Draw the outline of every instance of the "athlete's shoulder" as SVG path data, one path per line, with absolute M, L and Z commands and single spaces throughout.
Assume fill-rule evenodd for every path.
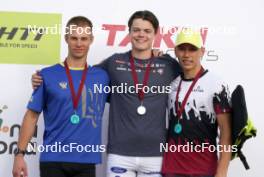
M 91 76 L 98 79 L 99 80 L 101 81 L 99 82 L 104 82 L 109 83 L 109 81 L 110 79 L 108 74 L 106 70 L 101 67 L 95 66 L 91 66 L 93 67 L 89 67 L 88 74 L 91 74 Z
M 207 70 L 207 73 L 204 75 L 205 77 L 206 86 L 207 85 L 209 86 L 216 92 L 223 89 L 224 88 L 228 89 L 228 85 L 224 78 L 217 73 L 213 72 Z
M 177 62 L 177 60 L 168 54 L 165 54 L 156 58 L 163 60 L 167 62 Z
M 128 52 L 119 53 L 115 53 L 109 57 L 107 58 L 110 60 L 122 60 L 129 57 L 130 53 L 130 51 L 126 51 Z
M 171 80 L 177 77 L 181 72 L 182 71 L 180 66 L 177 60 L 169 55 L 170 54 L 165 54 L 165 55 L 158 57 L 157 58 L 158 62 L 161 63 L 165 64 L 165 65 L 167 72 L 171 74 L 172 78 L 169 80 Z
M 181 79 L 181 75 L 178 76 L 172 81 L 170 85 L 171 85 L 172 90 L 176 89 L 178 86 Z
M 125 60 L 124 59 L 128 56 L 127 53 L 127 52 L 125 53 L 115 53 L 112 55 L 103 60 L 101 63 L 94 65 L 94 66 L 103 68 L 104 69 L 109 72 L 110 69 L 113 64 L 113 63 L 117 62 L 121 62 Z
M 223 77 L 221 77 L 218 73 L 207 70 L 204 72 L 206 72 L 205 76 L 207 77 L 205 77 L 209 82 L 217 84 L 218 83 L 223 83 L 224 81 Z
M 103 68 L 96 65 L 94 66 L 89 67 L 89 72 L 95 74 L 97 74 L 108 75 L 105 69 L 103 69 Z
M 42 74 L 47 74 L 59 71 L 60 69 L 61 71 L 62 65 L 59 63 L 55 64 L 54 65 L 42 68 L 40 72 Z

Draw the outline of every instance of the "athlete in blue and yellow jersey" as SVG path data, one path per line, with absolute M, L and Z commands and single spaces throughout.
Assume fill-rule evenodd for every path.
M 39 115 L 43 111 L 45 127 L 42 150 L 40 157 L 40 177 L 79 177 L 87 176 L 91 177 L 95 176 L 95 164 L 101 163 L 101 152 L 106 149 L 101 144 L 101 125 L 102 117 L 107 96 L 104 92 L 99 93 L 94 90 L 94 85 L 108 86 L 109 80 L 107 73 L 101 68 L 89 66 L 86 60 L 90 45 L 93 41 L 92 24 L 90 20 L 84 17 L 78 16 L 71 19 L 68 23 L 65 38 L 68 45 L 68 55 L 64 62 L 45 68 L 39 72 L 44 80 L 40 87 L 34 91 L 27 107 L 28 109 L 24 117 L 18 142 L 18 149 L 14 160 L 13 175 L 15 177 L 28 176 L 27 168 L 24 158 L 27 146 L 33 134 Z M 69 28 L 77 28 L 69 33 Z

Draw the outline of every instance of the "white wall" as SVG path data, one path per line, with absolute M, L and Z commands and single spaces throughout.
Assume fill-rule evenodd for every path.
M 263 1 L 259 0 L 246 1 L 240 0 L 227 1 L 229 0 L 216 1 L 206 0 L 202 1 L 192 0 L 187 1 L 165 0 L 161 1 L 153 0 L 135 0 L 131 1 L 127 0 L 89 1 L 85 0 L 65 1 L 56 1 L 50 0 L 42 1 L 26 0 L 22 1 L 16 0 L 9 0 L 1 3 L 0 11 L 42 12 L 47 13 L 59 13 L 63 14 L 63 25 L 71 16 L 80 15 L 85 15 L 93 21 L 95 28 L 95 41 L 89 53 L 88 61 L 91 65 L 99 62 L 113 53 L 129 49 L 129 46 L 125 47 L 119 47 L 118 44 L 128 32 L 118 32 L 116 36 L 115 46 L 106 46 L 108 32 L 102 29 L 102 24 L 115 24 L 126 25 L 129 17 L 134 11 L 147 9 L 153 11 L 158 17 L 160 21 L 160 25 L 165 27 L 176 26 L 195 26 L 202 27 L 206 26 L 210 29 L 233 29 L 233 33 L 221 33 L 213 34 L 209 31 L 206 42 L 206 46 L 207 50 L 213 50 L 218 56 L 218 61 L 209 61 L 210 57 L 206 56 L 203 61 L 204 66 L 222 75 L 230 85 L 232 90 L 238 84 L 242 84 L 245 88 L 248 110 L 258 130 L 258 134 L 257 138 L 251 140 L 245 145 L 244 151 L 252 170 L 246 171 L 239 160 L 232 161 L 230 166 L 229 177 L 259 177 L 263 176 L 262 163 L 264 158 L 263 145 L 263 103 L 264 98 L 263 91 L 264 81 L 262 72 L 264 61 L 262 53 L 264 37 L 263 34 L 264 27 L 263 22 L 264 11 Z M 25 110 L 25 106 L 31 93 L 30 76 L 35 70 L 45 66 L 27 65 L 8 65 L 0 64 L 0 109 L 4 105 L 8 105 L 8 109 L 0 115 L 4 120 L 3 124 L 10 125 L 21 121 Z M 13 156 L 6 153 L 0 156 L 0 177 L 11 177 L 11 172 L 13 160 Z M 38 177 L 38 161 L 37 156 L 26 156 L 31 177 Z M 4 133 L 0 131 L 0 141 L 4 141 L 9 142 L 16 141 L 17 135 L 11 138 Z M 61 59 L 63 60 L 67 51 L 64 41 L 62 39 Z M 41 142 L 41 138 L 43 130 L 42 121 L 39 122 L 38 142 Z M 98 168 L 99 176 L 104 176 L 104 166 Z M 163 50 L 167 49 L 164 43 L 160 46 Z M 105 111 L 105 120 L 107 120 L 107 114 L 108 110 Z M 103 126 L 107 127 L 107 121 L 105 121 Z M 104 138 L 106 133 L 104 129 Z M 0 22 L 5 19 L 0 19 Z

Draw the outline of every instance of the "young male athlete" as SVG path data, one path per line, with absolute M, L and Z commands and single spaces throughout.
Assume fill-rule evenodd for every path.
M 179 74 L 180 68 L 176 60 L 168 56 L 162 57 L 152 57 L 152 45 L 159 26 L 158 20 L 152 12 L 148 11 L 136 11 L 130 18 L 128 22 L 130 40 L 131 40 L 132 49 L 124 53 L 114 54 L 100 64 L 109 74 L 112 86 L 119 85 L 125 82 L 129 87 L 138 85 L 139 87 L 154 88 L 153 91 L 146 92 L 140 91 L 137 93 L 126 93 L 122 94 L 116 93 L 111 93 L 110 104 L 109 123 L 108 146 L 107 177 L 113 177 L 117 176 L 124 177 L 161 177 L 162 154 L 160 151 L 160 143 L 166 142 L 166 113 L 167 97 L 170 90 L 161 90 L 170 85 L 171 81 Z
M 108 138 L 108 149 L 107 172 L 107 177 L 142 177 L 146 176 L 151 177 L 161 177 L 162 154 L 160 150 L 160 143 L 165 143 L 166 139 L 166 112 L 167 98 L 170 91 L 169 85 L 174 78 L 178 76 L 180 69 L 178 62 L 169 56 L 157 57 L 152 56 L 152 45 L 159 26 L 158 18 L 151 12 L 146 10 L 144 11 L 138 11 L 133 14 L 128 21 L 129 33 L 132 49 L 124 53 L 117 53 L 108 58 L 98 65 L 103 68 L 108 72 L 110 78 L 111 86 L 119 86 L 123 84 L 127 88 L 128 92 L 120 93 L 113 89 L 110 96 L 110 104 Z M 32 85 L 37 86 L 39 78 L 34 74 L 33 81 L 37 81 Z
M 106 72 L 100 68 L 96 67 L 92 67 L 87 64 L 87 55 L 89 48 L 93 41 L 92 26 L 92 22 L 88 19 L 80 15 L 69 20 L 65 37 L 66 42 L 68 45 L 68 55 L 63 63 L 56 64 L 41 70 L 40 74 L 43 80 L 42 84 L 33 93 L 27 107 L 28 109 L 24 117 L 18 142 L 18 149 L 14 160 L 13 177 L 29 176 L 24 156 L 28 144 L 34 132 L 35 126 L 38 120 L 39 115 L 43 110 L 45 127 L 43 142 L 44 151 L 40 154 L 40 177 L 91 177 L 95 176 L 95 164 L 101 163 L 101 151 L 105 150 L 101 145 L 101 124 L 104 107 L 107 96 L 104 92 L 100 93 L 94 91 L 94 84 L 101 84 L 105 86 L 109 84 L 109 78 Z M 72 28 L 71 32 L 68 31 Z
M 178 34 L 175 49 L 175 53 L 183 70 L 183 74 L 175 79 L 171 85 L 172 91 L 169 95 L 169 100 L 168 104 L 170 121 L 168 137 L 168 148 L 164 155 L 162 172 L 168 177 L 226 177 L 229 163 L 231 156 L 231 151 L 230 110 L 230 99 L 227 85 L 217 76 L 210 71 L 204 69 L 200 62 L 205 50 L 202 46 L 202 41 L 200 33 L 190 29 L 186 29 Z M 220 131 L 219 151 L 220 155 L 218 160 L 217 156 L 216 141 L 218 127 Z

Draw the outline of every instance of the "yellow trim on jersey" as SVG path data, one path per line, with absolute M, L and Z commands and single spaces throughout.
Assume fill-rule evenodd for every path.
M 74 70 L 83 70 L 85 68 L 83 67 L 69 67 L 69 69 Z M 59 63 L 64 67 L 64 63 L 62 62 Z

